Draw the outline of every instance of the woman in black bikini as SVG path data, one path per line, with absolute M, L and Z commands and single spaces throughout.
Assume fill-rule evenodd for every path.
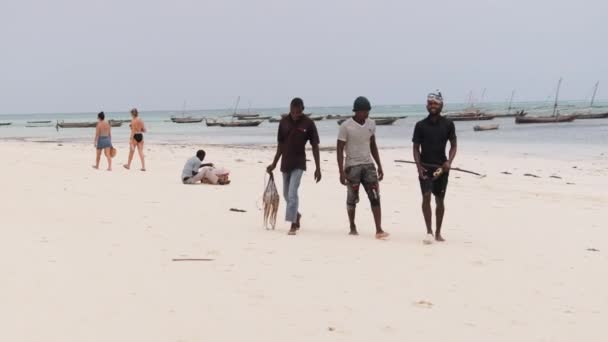
M 144 123 L 139 117 L 137 108 L 135 108 L 131 110 L 132 120 L 130 125 L 131 129 L 130 142 L 130 148 L 128 160 L 128 163 L 122 166 L 126 169 L 130 169 L 131 163 L 134 157 L 135 149 L 137 149 L 141 162 L 142 167 L 140 171 L 146 171 L 145 165 L 144 152 L 144 145 L 143 134 L 146 130 Z

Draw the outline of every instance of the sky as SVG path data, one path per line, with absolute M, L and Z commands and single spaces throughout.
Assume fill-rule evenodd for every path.
M 608 100 L 608 25 L 605 21 L 608 5 L 606 0 L 461 0 L 408 1 L 318 0 L 297 1 L 283 0 L 105 0 L 101 1 L 83 0 L 0 0 L 0 114 L 70 112 L 121 111 L 136 107 L 145 110 L 180 109 L 185 100 L 189 109 L 230 108 L 240 95 L 243 106 L 263 107 L 287 107 L 292 97 L 301 96 L 308 107 L 350 105 L 356 96 L 365 95 L 375 104 L 412 104 L 424 102 L 429 91 L 441 90 L 447 102 L 465 102 L 470 92 L 480 101 L 482 89 L 486 89 L 485 101 L 506 101 L 516 89 L 516 101 L 545 100 L 552 96 L 559 78 L 564 78 L 561 98 L 567 100 L 589 100 L 595 81 L 600 81 L 599 98 Z

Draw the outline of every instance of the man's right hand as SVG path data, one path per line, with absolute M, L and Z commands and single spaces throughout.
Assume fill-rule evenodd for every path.
M 275 169 L 276 168 L 276 164 L 272 163 L 274 164 L 270 164 L 267 168 L 267 172 L 270 174 L 272 174 L 272 173 Z
M 426 174 L 427 170 L 423 167 L 422 166 L 418 166 L 418 172 L 419 178 L 423 180 L 428 178 Z
M 344 172 L 341 172 L 340 175 L 340 182 L 341 184 L 346 186 L 347 184 L 348 186 L 348 182 L 346 176 Z

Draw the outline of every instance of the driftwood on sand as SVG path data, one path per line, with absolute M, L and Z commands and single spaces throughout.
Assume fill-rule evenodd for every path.
M 263 211 L 264 227 L 268 230 L 270 226 L 273 230 L 275 229 L 276 221 L 280 199 L 274 180 L 274 176 L 270 172 L 270 176 L 267 183 L 266 182 L 265 189 L 263 195 L 263 203 L 264 213 Z
M 454 167 L 449 169 L 452 171 L 456 171 L 475 175 L 481 177 L 483 177 L 487 176 L 482 174 L 472 171 Z M 440 168 L 441 166 L 442 165 L 437 165 L 431 164 L 421 163 L 423 167 Z M 415 161 L 401 160 L 395 160 L 396 163 L 417 164 L 416 163 Z

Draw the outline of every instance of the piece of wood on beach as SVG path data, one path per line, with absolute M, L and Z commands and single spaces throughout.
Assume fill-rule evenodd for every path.
M 204 258 L 173 258 L 172 261 L 175 262 L 193 261 L 213 261 L 216 259 Z
M 461 172 L 475 175 L 482 178 L 486 177 L 487 176 L 473 171 L 463 169 L 455 167 L 451 167 L 450 171 L 457 171 Z M 395 163 L 399 163 L 414 164 L 415 166 L 416 162 L 415 161 L 403 160 L 394 160 Z M 427 167 L 440 168 L 443 166 L 438 165 L 428 164 L 422 163 L 422 166 Z
M 562 177 L 554 175 L 552 175 L 548 178 L 562 179 Z
M 507 171 L 503 171 L 502 173 L 501 171 L 501 174 L 510 175 L 512 175 L 512 173 Z
M 601 250 L 594 248 L 587 248 L 587 251 L 595 252 L 599 252 Z
M 231 208 L 228 210 L 234 212 L 245 213 L 246 211 L 246 210 L 235 208 Z
M 537 178 L 541 178 L 541 177 L 534 174 L 529 173 L 525 173 L 524 176 L 529 177 Z

